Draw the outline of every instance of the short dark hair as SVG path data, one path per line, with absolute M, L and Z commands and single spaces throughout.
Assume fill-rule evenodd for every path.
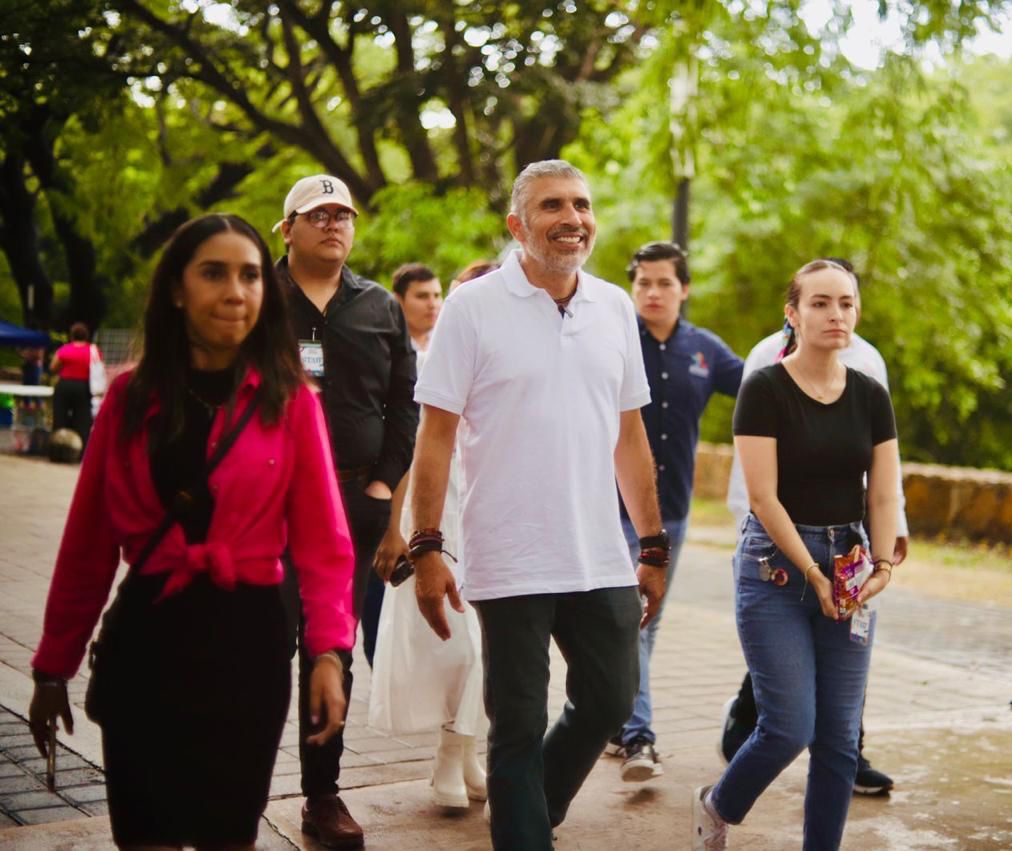
M 69 337 L 71 341 L 87 341 L 89 338 L 89 330 L 87 325 L 82 322 L 75 322 L 70 326 L 69 333 Z
M 676 276 L 683 286 L 690 283 L 690 277 L 686 253 L 677 243 L 666 241 L 654 241 L 641 246 L 635 253 L 626 270 L 630 282 L 634 281 L 638 266 L 643 262 L 650 262 L 668 260 L 673 263 Z
M 392 289 L 400 297 L 405 297 L 412 283 L 419 282 L 425 282 L 437 278 L 436 274 L 428 267 L 420 263 L 407 263 L 400 266 L 394 273 L 392 279 Z
M 285 405 L 304 380 L 297 344 L 288 317 L 286 297 L 275 272 L 269 249 L 258 232 L 245 220 L 236 215 L 212 213 L 190 220 L 177 229 L 166 246 L 154 271 L 143 322 L 144 334 L 140 360 L 129 381 L 123 428 L 127 438 L 139 433 L 152 397 L 158 397 L 163 415 L 156 429 L 155 442 L 172 439 L 182 433 L 187 367 L 190 361 L 190 345 L 183 311 L 174 304 L 174 291 L 181 283 L 184 270 L 202 244 L 219 233 L 230 231 L 248 238 L 259 250 L 264 299 L 256 323 L 240 347 L 235 381 L 242 381 L 245 366 L 256 368 L 261 378 L 259 413 L 264 422 L 273 423 L 280 419 Z

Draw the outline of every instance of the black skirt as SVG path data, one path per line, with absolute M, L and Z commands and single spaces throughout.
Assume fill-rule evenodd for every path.
M 259 819 L 266 807 L 274 763 L 288 709 L 291 688 L 285 614 L 278 586 L 260 587 L 240 584 L 231 592 L 217 587 L 205 576 L 199 576 L 181 592 L 161 602 L 154 602 L 166 580 L 164 576 L 131 576 L 121 589 L 122 619 L 117 627 L 116 666 L 110 677 L 114 699 L 101 728 L 112 835 L 119 845 L 207 845 L 254 842 Z

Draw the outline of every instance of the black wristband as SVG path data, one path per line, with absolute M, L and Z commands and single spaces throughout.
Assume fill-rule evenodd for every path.
M 66 685 L 66 678 L 46 673 L 37 669 L 32 669 L 32 678 L 35 683 L 41 685 Z
M 639 546 L 641 550 L 645 550 L 658 548 L 662 548 L 670 552 L 671 547 L 670 538 L 666 530 L 662 528 L 660 532 L 654 535 L 639 538 Z

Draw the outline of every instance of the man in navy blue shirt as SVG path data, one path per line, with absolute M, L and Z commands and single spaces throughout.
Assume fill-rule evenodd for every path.
M 672 242 L 650 242 L 636 251 L 627 269 L 637 313 L 642 349 L 652 400 L 641 412 L 656 463 L 658 489 L 664 526 L 670 538 L 671 550 L 665 595 L 670 587 L 687 524 L 700 419 L 713 392 L 736 396 L 742 376 L 743 362 L 718 336 L 681 318 L 682 307 L 689 294 L 690 277 L 685 253 Z M 632 716 L 609 746 L 608 753 L 625 757 L 621 771 L 623 780 L 642 781 L 664 773 L 655 750 L 656 736 L 651 728 L 652 714 L 649 681 L 649 663 L 664 602 L 657 616 L 640 633 L 640 683 Z M 623 526 L 634 561 L 639 553 L 638 537 L 623 508 Z

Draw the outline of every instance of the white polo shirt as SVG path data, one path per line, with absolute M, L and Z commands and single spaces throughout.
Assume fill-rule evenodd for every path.
M 462 416 L 457 439 L 463 469 L 461 535 L 464 595 L 469 601 L 533 594 L 573 592 L 637 584 L 620 525 L 613 455 L 619 432 L 620 412 L 641 408 L 650 398 L 633 306 L 624 290 L 581 271 L 576 294 L 564 318 L 547 292 L 529 284 L 514 251 L 500 269 L 455 290 L 442 307 L 415 390 L 415 400 Z

